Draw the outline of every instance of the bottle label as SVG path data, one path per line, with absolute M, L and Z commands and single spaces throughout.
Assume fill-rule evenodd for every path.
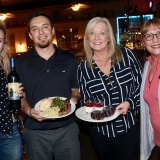
M 19 94 L 18 95 L 20 83 L 8 83 L 8 92 L 9 100 L 19 100 L 20 99 Z

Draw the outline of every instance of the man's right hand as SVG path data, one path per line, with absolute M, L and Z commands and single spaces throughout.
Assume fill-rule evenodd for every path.
M 33 108 L 31 108 L 30 113 L 30 115 L 29 116 L 37 120 L 37 121 L 41 122 L 45 119 L 43 117 L 38 114 L 41 113 Z

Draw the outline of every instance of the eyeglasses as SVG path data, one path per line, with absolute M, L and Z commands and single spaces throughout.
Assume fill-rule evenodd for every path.
M 155 34 L 151 34 L 153 33 L 143 35 L 143 37 L 146 39 L 144 40 L 150 41 L 154 39 L 154 35 L 155 37 L 156 35 L 157 39 L 160 39 L 160 31 Z

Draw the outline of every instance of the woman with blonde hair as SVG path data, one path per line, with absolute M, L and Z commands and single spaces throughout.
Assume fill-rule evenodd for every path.
M 88 123 L 91 138 L 94 146 L 98 154 L 99 160 L 136 160 L 138 157 L 138 144 L 137 121 L 137 114 L 139 110 L 140 104 L 139 95 L 140 97 L 141 71 L 141 67 L 138 61 L 131 50 L 127 48 L 119 48 L 116 43 L 113 32 L 112 27 L 108 19 L 100 17 L 95 17 L 88 22 L 85 33 L 84 40 L 84 48 L 86 55 L 86 60 L 78 66 L 78 76 L 79 84 L 81 95 L 81 105 L 83 106 L 86 100 L 90 99 L 94 99 L 103 100 L 106 107 L 112 106 L 116 106 L 116 112 L 120 113 L 117 118 L 113 120 L 108 122 L 98 123 Z
M 149 52 L 149 56 L 148 56 L 144 66 L 143 73 L 142 83 L 141 88 L 141 94 L 140 98 L 141 104 L 141 136 L 140 140 L 141 144 L 140 151 L 141 149 L 140 159 L 143 160 L 147 160 L 151 154 L 151 152 L 154 147 L 157 151 L 157 160 L 160 159 L 160 82 L 160 30 L 160 19 L 156 18 L 155 19 L 151 19 L 146 21 L 143 25 L 141 29 L 142 40 L 145 48 Z
M 0 159 L 3 160 L 21 160 L 22 158 L 22 143 L 20 133 L 18 127 L 19 122 L 17 114 L 17 111 L 11 109 L 11 107 L 9 107 L 8 96 L 6 85 L 7 85 L 7 78 L 6 78 L 10 70 L 10 62 L 9 64 L 10 57 L 9 50 L 8 52 L 7 36 L 5 24 L 1 21 L 0 22 Z M 19 95 L 22 96 L 22 90 L 23 88 L 21 86 L 20 90 Z

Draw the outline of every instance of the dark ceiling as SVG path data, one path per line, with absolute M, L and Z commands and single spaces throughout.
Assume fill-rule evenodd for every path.
M 43 12 L 49 15 L 53 18 L 55 22 L 67 21 L 67 22 L 83 20 L 87 20 L 93 17 L 98 16 L 114 17 L 120 13 L 121 13 L 124 7 L 124 4 L 126 7 L 128 0 L 0 0 L 0 13 L 10 13 L 16 16 L 8 18 L 5 20 L 8 28 L 10 27 L 14 27 L 18 26 L 25 25 L 28 18 L 32 13 L 38 11 Z M 87 4 L 89 7 L 86 9 L 81 8 L 79 12 L 74 12 L 70 9 L 71 5 L 72 5 L 77 3 L 80 3 Z
M 97 0 L 0 0 L 0 12 L 11 12 L 24 10 L 29 9 L 48 7 L 54 6 L 67 5 L 73 4 L 76 3 L 93 3 L 97 2 Z M 98 0 L 99 3 L 100 2 L 105 2 L 120 1 L 118 0 Z

